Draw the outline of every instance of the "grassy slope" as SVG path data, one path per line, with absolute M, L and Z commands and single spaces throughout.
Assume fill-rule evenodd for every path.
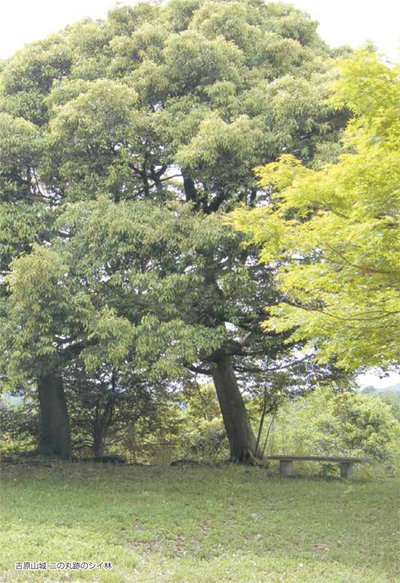
M 62 464 L 47 468 L 4 468 L 1 477 L 0 582 L 44 580 L 48 582 L 88 580 L 115 583 L 146 582 L 207 583 L 243 582 L 282 583 L 391 583 L 400 581 L 400 546 L 399 485 L 396 480 L 346 482 L 336 479 L 281 479 L 256 468 L 228 467 L 221 469 L 200 468 L 100 467 L 90 464 Z M 14 570 L 14 561 L 113 561 L 112 571 L 68 571 L 26 572 Z

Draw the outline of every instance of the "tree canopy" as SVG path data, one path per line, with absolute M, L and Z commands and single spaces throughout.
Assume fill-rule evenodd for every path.
M 288 4 L 247 1 L 172 0 L 164 5 L 144 2 L 111 10 L 106 20 L 79 22 L 40 42 L 28 46 L 8 60 L 0 75 L 0 131 L 4 137 L 0 149 L 0 225 L 4 225 L 0 260 L 3 276 L 0 310 L 1 368 L 8 383 L 39 379 L 43 401 L 51 384 L 51 396 L 58 392 L 60 419 L 65 413 L 62 378 L 75 362 L 77 371 L 84 365 L 94 376 L 108 367 L 124 376 L 128 366 L 137 373 L 171 378 L 188 373 L 213 375 L 228 431 L 239 436 L 232 455 L 240 460 L 255 444 L 240 391 L 240 375 L 246 375 L 247 387 L 275 361 L 274 368 L 294 366 L 298 384 L 309 383 L 314 374 L 329 375 L 332 367 L 297 362 L 294 344 L 284 345 L 287 334 L 262 334 L 263 305 L 276 305 L 278 297 L 272 275 L 257 265 L 256 247 L 241 248 L 242 237 L 222 223 L 221 216 L 242 202 L 251 206 L 267 195 L 254 178 L 254 166 L 275 160 L 284 150 L 313 165 L 333 155 L 347 112 L 333 107 L 326 101 L 333 72 L 330 60 L 334 55 L 316 33 L 316 21 Z M 68 427 L 62 443 L 69 444 Z

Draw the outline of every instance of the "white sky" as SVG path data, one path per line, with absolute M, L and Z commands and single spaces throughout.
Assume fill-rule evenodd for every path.
M 356 47 L 371 39 L 381 52 L 393 59 L 397 57 L 397 49 L 400 45 L 400 2 L 396 0 L 313 0 L 296 0 L 291 2 L 297 7 L 305 10 L 320 23 L 319 32 L 322 38 L 333 47 L 347 44 Z M 116 0 L 0 0 L 0 59 L 6 58 L 25 44 L 42 38 L 77 20 L 87 17 L 97 18 L 104 17 L 109 9 L 116 5 Z M 377 387 L 384 387 L 400 382 L 400 375 L 391 375 L 381 380 L 376 375 L 362 375 L 359 382 L 364 386 L 371 384 Z M 125 4 L 133 4 L 134 0 L 126 0 Z
M 358 384 L 362 387 L 372 386 L 379 389 L 383 389 L 400 383 L 400 374 L 391 373 L 381 379 L 378 375 L 368 373 L 363 375 L 359 375 L 357 379 Z
M 400 44 L 400 2 L 396 0 L 318 0 L 294 0 L 293 5 L 309 12 L 313 18 L 320 22 L 319 34 L 332 46 L 347 44 L 358 46 L 368 39 L 373 40 L 380 51 L 392 57 L 396 55 L 396 49 Z M 6 58 L 26 43 L 42 38 L 62 28 L 71 22 L 87 17 L 104 17 L 109 9 L 117 3 L 113 0 L 0 0 L 0 58 Z M 126 0 L 128 4 L 133 4 L 134 0 Z

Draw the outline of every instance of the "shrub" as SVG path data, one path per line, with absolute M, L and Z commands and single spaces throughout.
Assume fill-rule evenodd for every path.
M 23 399 L 16 400 L 0 396 L 0 452 L 7 455 L 30 449 L 36 446 L 39 433 L 39 416 L 36 404 L 29 396 Z
M 376 396 L 348 392 L 337 394 L 331 389 L 319 389 L 309 395 L 288 403 L 279 412 L 268 448 L 268 453 L 285 453 L 319 455 L 341 455 L 371 457 L 392 467 L 399 467 L 400 445 L 400 424 L 389 405 Z

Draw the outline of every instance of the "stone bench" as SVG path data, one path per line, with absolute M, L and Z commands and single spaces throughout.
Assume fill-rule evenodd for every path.
M 312 456 L 278 455 L 273 455 L 266 458 L 270 460 L 276 460 L 280 462 L 279 467 L 281 477 L 282 476 L 294 476 L 294 462 L 303 461 L 312 461 L 321 462 L 338 463 L 340 466 L 340 474 L 342 478 L 351 478 L 353 475 L 353 465 L 357 463 L 367 463 L 373 460 L 366 458 L 329 457 L 327 456 Z

